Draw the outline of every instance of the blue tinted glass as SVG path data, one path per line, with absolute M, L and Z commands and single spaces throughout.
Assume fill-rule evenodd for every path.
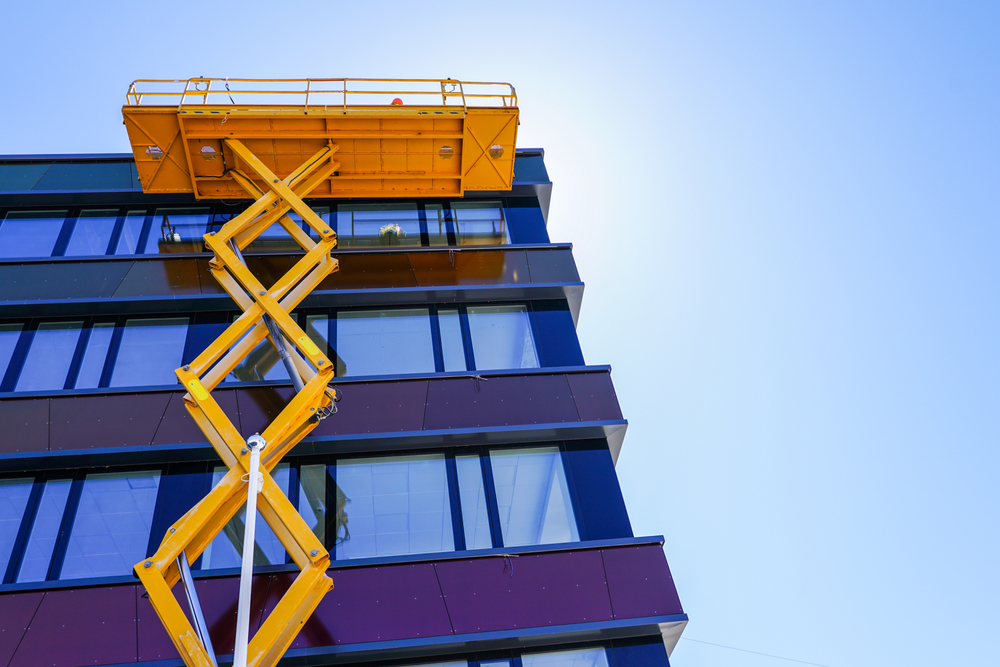
M 245 502 L 240 511 L 226 525 L 203 552 L 201 563 L 201 570 L 241 567 L 242 554 L 246 515 Z M 255 538 L 254 565 L 285 564 L 285 549 L 258 511 L 255 527 Z M 289 486 L 289 469 L 288 464 L 281 463 L 272 472 L 275 482 L 286 494 Z M 228 467 L 215 467 L 212 483 L 213 487 L 219 483 L 228 471 Z M 265 502 L 258 497 L 258 503 Z
M 122 231 L 115 250 L 115 255 L 128 255 L 137 254 L 136 251 L 146 216 L 146 212 L 144 211 L 129 211 L 126 215 Z
M 580 541 L 559 449 L 555 447 L 490 451 L 490 458 L 497 498 L 504 547 Z
M 336 559 L 347 559 L 406 554 L 454 551 L 454 539 L 444 454 L 345 460 L 337 460 L 337 484 L 346 498 L 346 531 L 338 534 Z
M 0 379 L 6 371 L 14 352 L 16 346 L 20 337 L 23 325 L 19 323 L 15 324 L 0 324 Z
M 124 473 L 103 473 L 87 475 L 71 531 L 60 579 L 70 579 L 130 574 L 135 564 L 146 556 L 147 547 L 160 477 L 160 471 L 139 471 Z
M 113 322 L 96 323 L 92 326 L 74 388 L 97 388 L 102 375 L 115 326 Z
M 289 376 L 283 362 L 271 342 L 265 338 L 249 354 L 225 379 L 226 382 L 243 381 L 276 380 L 288 380 Z M 288 348 L 292 348 L 292 346 L 285 341 Z
M 181 365 L 189 318 L 131 319 L 127 320 L 110 382 L 110 387 L 164 385 L 178 383 L 174 371 Z
M 10 211 L 0 225 L 0 255 L 11 258 L 30 257 L 51 257 L 57 239 L 62 229 L 67 211 L 63 210 L 49 211 Z
M 295 212 L 289 212 L 288 217 L 297 224 L 314 240 L 318 240 L 321 236 L 310 226 Z M 331 225 L 331 211 L 329 206 L 311 206 L 313 210 L 317 215 L 327 226 Z
M 33 582 L 45 580 L 63 517 L 72 482 L 68 480 L 54 480 L 46 482 L 38 508 L 30 532 L 25 553 L 16 578 L 17 582 Z
M 483 245 L 506 244 L 511 242 L 504 215 L 502 204 L 498 202 L 454 202 L 451 206 L 454 217 L 457 241 L 458 245 Z
M 604 648 L 594 648 L 531 654 L 523 654 L 521 658 L 523 667 L 608 667 L 607 655 Z
M 456 456 L 456 463 L 466 545 L 467 549 L 493 548 L 489 521 L 489 512 L 483 479 L 481 463 L 478 455 Z
M 460 320 L 458 310 L 438 310 L 438 317 L 444 364 L 444 371 L 466 371 L 467 367 Z
M 203 236 L 209 231 L 210 208 L 163 208 L 156 209 L 143 254 L 190 252 L 204 252 Z
M 304 465 L 300 467 L 299 484 L 299 502 L 298 511 L 321 543 L 325 543 L 325 529 L 326 479 L 327 473 L 325 465 Z
M 33 482 L 33 478 L 12 479 L 0 480 L 0 570 L 7 567 L 20 526 Z
M 14 391 L 38 391 L 63 389 L 76 347 L 79 339 L 82 322 L 46 322 L 40 324 L 34 335 Z
M 338 247 L 387 246 L 421 246 L 419 213 L 415 204 L 384 204 L 382 205 L 343 205 L 338 207 L 337 220 Z
M 398 309 L 382 311 L 350 311 L 337 313 L 337 376 L 375 375 L 435 372 L 435 367 L 428 309 Z
M 476 370 L 536 368 L 539 364 L 533 340 L 530 323 L 526 307 L 522 305 L 511 305 L 507 306 L 468 307 L 469 323 L 473 346 Z
M 107 249 L 117 218 L 118 212 L 116 208 L 106 210 L 83 210 L 76 221 L 64 256 L 84 256 L 103 255 L 107 253 Z

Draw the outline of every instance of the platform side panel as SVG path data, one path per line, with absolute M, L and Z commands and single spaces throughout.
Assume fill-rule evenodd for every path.
M 140 182 L 145 193 L 164 193 L 193 192 L 193 187 L 185 147 L 178 118 L 175 110 L 150 110 L 125 107 L 123 111 L 124 120 L 135 159 Z
M 463 190 L 492 190 L 505 191 L 512 189 L 514 159 L 518 121 L 518 113 L 517 109 L 507 110 L 486 110 L 470 109 L 465 121 L 462 156 Z

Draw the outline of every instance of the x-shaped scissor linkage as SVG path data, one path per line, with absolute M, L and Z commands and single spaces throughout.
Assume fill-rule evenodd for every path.
M 183 551 L 192 564 L 245 503 L 250 455 L 244 439 L 210 393 L 269 333 L 264 318 L 269 316 L 285 338 L 299 351 L 290 355 L 305 385 L 260 436 L 268 443 L 261 457 L 262 489 L 257 509 L 302 571 L 251 640 L 247 651 L 249 667 L 270 667 L 277 662 L 333 583 L 325 573 L 329 565 L 329 554 L 269 473 L 285 454 L 316 426 L 319 414 L 332 403 L 327 389 L 335 367 L 289 314 L 323 279 L 339 268 L 329 252 L 336 246 L 336 234 L 301 200 L 340 167 L 332 158 L 338 147 L 331 142 L 284 179 L 279 179 L 238 140 L 224 140 L 237 158 L 268 185 L 262 192 L 251 178 L 236 170 L 230 175 L 256 199 L 246 211 L 226 223 L 219 232 L 205 235 L 206 245 L 216 254 L 209 269 L 244 312 L 203 353 L 175 373 L 187 390 L 185 406 L 229 469 L 219 484 L 170 528 L 156 554 L 134 567 L 153 606 L 186 665 L 190 667 L 212 667 L 213 662 L 171 590 L 181 577 L 177 560 Z M 248 270 L 235 248 L 243 249 L 275 222 L 282 225 L 307 253 L 268 290 Z M 285 215 L 294 209 L 321 239 L 315 242 Z

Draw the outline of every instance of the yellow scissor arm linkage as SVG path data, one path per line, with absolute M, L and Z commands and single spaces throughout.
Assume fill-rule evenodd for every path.
M 339 167 L 317 181 L 310 197 L 380 197 L 461 196 L 467 190 L 507 190 L 511 189 L 518 120 L 517 96 L 510 84 L 450 80 L 322 79 L 263 80 L 198 78 L 186 80 L 139 80 L 130 85 L 123 113 L 141 184 L 146 192 L 193 193 L 196 198 L 243 198 L 249 185 L 264 192 L 267 186 L 228 141 L 238 140 L 272 172 L 282 179 L 319 149 L 333 142 L 338 148 Z

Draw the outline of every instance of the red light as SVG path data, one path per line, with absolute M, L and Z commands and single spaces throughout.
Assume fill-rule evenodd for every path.
M 400 98 L 396 98 L 392 100 L 391 105 L 402 105 L 403 103 L 401 99 Z

